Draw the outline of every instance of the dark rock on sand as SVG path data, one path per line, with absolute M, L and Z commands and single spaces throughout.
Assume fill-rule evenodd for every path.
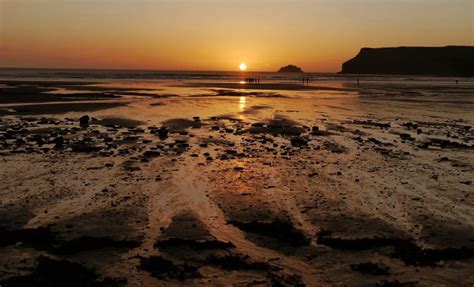
M 420 148 L 429 148 L 430 146 L 434 146 L 442 148 L 453 149 L 473 149 L 474 147 L 474 146 L 460 142 L 453 141 L 444 139 L 440 139 L 432 138 L 425 142 L 420 145 Z
M 411 135 L 406 133 L 402 133 L 401 135 L 400 133 L 400 138 L 403 140 L 408 140 L 410 141 L 415 140 Z
M 197 121 L 186 119 L 181 118 L 178 118 L 174 119 L 170 119 L 162 122 L 162 126 L 168 128 L 169 132 L 172 133 L 178 133 L 185 132 L 189 128 L 200 128 L 202 125 L 201 121 Z
M 169 130 L 165 127 L 161 127 L 158 131 L 158 133 L 159 137 L 163 139 L 168 137 Z
M 82 128 L 87 128 L 89 126 L 89 122 L 90 118 L 88 115 L 85 115 L 83 116 L 79 119 L 80 125 Z
M 291 142 L 292 146 L 297 147 L 307 146 L 308 144 L 308 140 L 304 138 L 300 137 L 295 137 L 291 139 Z
M 162 154 L 158 151 L 154 150 L 149 150 L 145 152 L 144 152 L 143 156 L 146 158 L 151 158 L 160 156 Z
M 103 149 L 102 148 L 102 147 L 94 145 L 92 142 L 84 141 L 79 141 L 72 144 L 71 143 L 71 148 L 73 152 L 85 152 L 83 153 L 97 152 Z
M 56 149 L 62 149 L 64 146 L 64 138 L 62 136 L 58 136 L 60 137 L 55 138 L 53 142 L 54 142 L 55 146 L 53 147 Z
M 265 122 L 261 122 L 253 123 L 251 127 L 244 132 L 247 132 L 257 134 L 286 135 L 287 136 L 298 136 L 306 131 L 305 129 L 295 121 L 294 121 L 283 116 L 278 115 L 271 119 L 270 119 Z
M 323 144 L 324 148 L 329 151 L 333 153 L 345 153 L 347 150 L 347 148 L 343 146 L 333 142 L 325 141 Z

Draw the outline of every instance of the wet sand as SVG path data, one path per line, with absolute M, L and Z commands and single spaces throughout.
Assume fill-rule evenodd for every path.
M 469 286 L 474 283 L 474 199 L 473 195 L 474 153 L 474 86 L 427 83 L 337 83 L 244 85 L 236 83 L 165 83 L 137 84 L 29 82 L 29 89 L 9 81 L 0 93 L 0 231 L 0 285 L 5 286 L 120 286 L 188 285 L 299 286 Z M 85 92 L 71 98 L 61 96 L 68 90 Z M 22 95 L 17 102 L 11 95 Z

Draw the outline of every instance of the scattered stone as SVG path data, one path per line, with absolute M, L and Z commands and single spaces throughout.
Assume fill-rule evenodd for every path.
M 82 116 L 79 120 L 80 124 L 80 127 L 85 128 L 87 128 L 89 126 L 89 122 L 90 118 L 88 115 L 86 115 Z

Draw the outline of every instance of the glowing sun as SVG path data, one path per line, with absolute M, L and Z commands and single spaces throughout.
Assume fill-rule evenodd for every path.
M 247 69 L 247 65 L 245 63 L 241 63 L 239 67 L 241 71 L 245 71 Z

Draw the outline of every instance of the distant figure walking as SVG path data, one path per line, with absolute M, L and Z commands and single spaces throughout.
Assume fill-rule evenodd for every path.
M 454 81 L 456 82 L 457 85 L 459 81 L 458 80 Z
M 357 79 L 357 86 L 359 86 L 360 82 L 359 76 Z

